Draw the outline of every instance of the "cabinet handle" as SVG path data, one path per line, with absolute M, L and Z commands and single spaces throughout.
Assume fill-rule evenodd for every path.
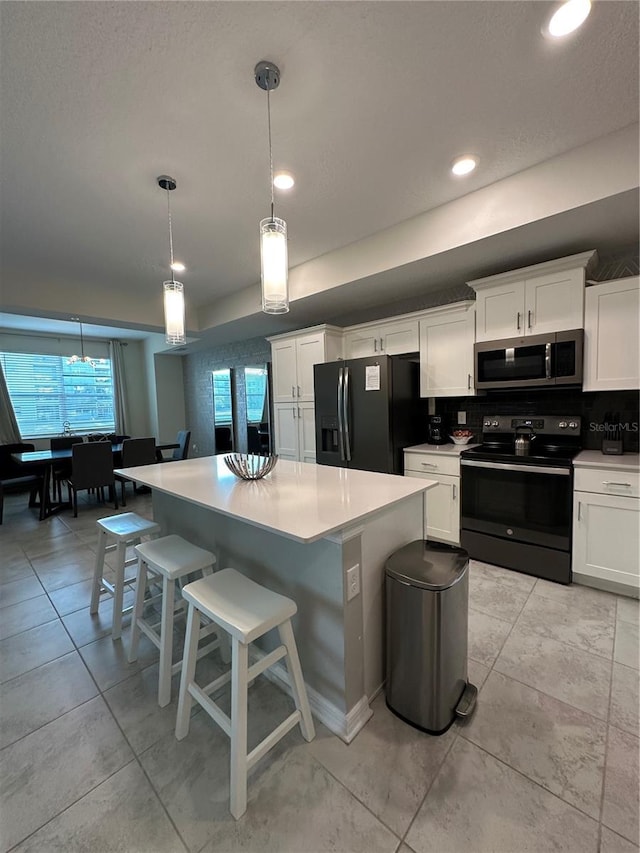
M 581 520 L 581 503 L 582 502 L 578 501 L 578 505 L 577 520 L 579 523 Z
M 527 315 L 528 313 L 528 328 L 530 329 L 532 328 L 531 317 L 532 313 L 531 310 L 528 310 Z
M 602 481 L 602 486 L 607 486 L 622 487 L 631 488 L 631 483 L 625 482 Z
M 457 494 L 457 488 L 455 484 L 453 484 L 452 487 L 452 499 L 455 500 L 456 500 Z
M 380 341 L 380 352 L 383 352 L 384 350 L 383 342 L 383 338 L 381 338 Z
M 297 389 L 297 396 L 300 397 L 301 395 L 300 387 L 298 384 Z
M 374 352 L 377 352 L 377 339 L 374 339 Z
M 520 331 L 520 324 L 521 312 L 517 312 L 517 330 Z
M 436 468 L 438 467 L 436 463 L 422 462 L 421 464 L 423 467 Z
M 295 387 L 296 386 L 292 385 L 292 398 L 295 398 Z
M 471 388 L 471 374 L 468 374 L 468 385 L 467 387 L 469 391 Z

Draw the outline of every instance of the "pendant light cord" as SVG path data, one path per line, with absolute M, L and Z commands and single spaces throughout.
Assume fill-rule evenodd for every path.
M 82 323 L 83 322 L 79 321 L 80 330 L 81 344 L 81 353 L 82 361 L 84 362 L 85 355 L 84 354 L 83 332 Z
M 170 191 L 167 189 L 168 224 L 169 233 L 170 261 L 171 279 L 174 283 L 174 272 L 173 268 L 174 260 L 173 244 L 172 227 L 172 221 L 170 199 Z
M 274 195 L 273 172 L 272 140 L 271 129 L 270 102 L 270 90 L 267 86 L 267 97 L 268 119 L 268 134 L 269 150 L 270 172 L 270 186 L 271 208 L 271 219 L 274 220 Z

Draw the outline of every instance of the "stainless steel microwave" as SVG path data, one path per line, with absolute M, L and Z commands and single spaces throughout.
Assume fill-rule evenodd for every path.
M 571 385 L 581 385 L 583 374 L 583 329 L 476 343 L 474 347 L 475 367 L 475 387 L 480 390 Z

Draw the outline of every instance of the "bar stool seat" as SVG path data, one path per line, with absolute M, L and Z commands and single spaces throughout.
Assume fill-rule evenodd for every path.
M 97 613 L 101 595 L 107 594 L 113 598 L 112 638 L 115 640 L 121 637 L 123 615 L 132 611 L 132 607 L 123 608 L 124 588 L 132 585 L 136 577 L 125 578 L 125 568 L 136 564 L 136 558 L 126 559 L 126 550 L 128 546 L 136 545 L 141 542 L 143 536 L 157 536 L 160 532 L 160 525 L 133 512 L 127 512 L 99 519 L 96 523 L 98 531 L 98 541 L 94 572 L 90 610 L 91 615 Z M 104 562 L 106 554 L 115 550 L 117 552 L 114 583 L 109 582 L 104 576 Z
M 258 584 L 231 568 L 227 568 L 213 575 L 186 585 L 181 592 L 189 605 L 176 726 L 176 739 L 181 740 L 188 735 L 192 700 L 196 700 L 231 739 L 230 795 L 230 812 L 236 820 L 246 812 L 247 794 L 247 775 L 250 768 L 298 723 L 305 741 L 314 740 L 315 731 L 290 618 L 298 611 L 295 602 Z M 255 677 L 285 658 L 296 710 L 247 754 L 248 688 Z M 232 641 L 232 669 L 203 688 L 194 681 L 199 624 L 203 615 L 229 633 Z M 274 628 L 279 631 L 280 645 L 249 666 L 249 644 Z M 231 718 L 224 712 L 210 696 L 231 680 Z
M 176 604 L 175 595 L 176 581 L 181 583 L 192 574 L 199 573 L 205 576 L 210 575 L 216 562 L 215 554 L 191 543 L 174 534 L 136 545 L 135 550 L 138 561 L 138 570 L 136 582 L 136 597 L 132 621 L 131 642 L 128 659 L 133 663 L 137 658 L 140 633 L 144 633 L 160 651 L 158 702 L 161 708 L 171 701 L 171 677 L 182 667 L 182 660 L 173 664 L 173 630 L 175 617 L 185 611 L 185 602 L 180 598 Z M 150 584 L 162 578 L 162 591 L 145 602 L 152 605 L 161 597 L 162 607 L 160 622 L 152 623 L 149 618 L 144 619 L 145 594 Z M 219 628 L 209 622 L 200 629 L 196 639 L 203 639 L 215 633 L 217 638 L 196 653 L 198 658 L 220 647 Z

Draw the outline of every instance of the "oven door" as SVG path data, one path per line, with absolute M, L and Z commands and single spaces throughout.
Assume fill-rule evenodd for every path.
M 477 389 L 506 388 L 516 388 L 526 386 L 542 386 L 554 384 L 552 368 L 553 346 L 555 335 L 534 335 L 524 338 L 485 342 L 475 344 L 475 383 Z
M 461 525 L 464 529 L 516 541 L 570 552 L 572 513 L 572 477 L 570 468 L 492 462 L 462 459 L 461 464 Z

